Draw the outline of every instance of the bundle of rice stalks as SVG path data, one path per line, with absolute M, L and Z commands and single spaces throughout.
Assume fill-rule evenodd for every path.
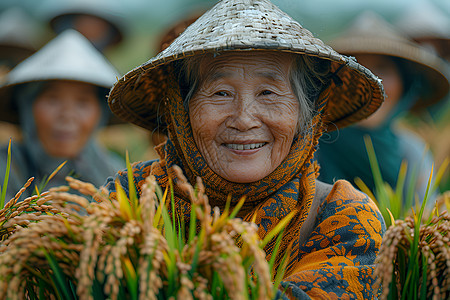
M 139 201 L 134 186 L 129 185 L 129 198 L 117 181 L 117 199 L 109 197 L 89 184 L 68 177 L 70 187 L 97 200 L 92 202 L 61 187 L 10 205 L 1 211 L 6 220 L 0 229 L 3 235 L 0 251 L 0 299 L 189 299 L 273 299 L 283 275 L 282 271 L 278 272 L 275 278 L 271 275 L 272 263 L 267 263 L 263 249 L 268 240 L 262 241 L 258 238 L 255 224 L 245 222 L 235 217 L 243 201 L 231 212 L 227 209 L 221 214 L 216 207 L 212 211 L 200 180 L 194 190 L 178 170 L 178 185 L 191 196 L 192 208 L 188 224 L 169 209 L 173 201 L 173 190 L 167 188 L 163 193 L 153 177 L 148 177 Z M 288 218 L 269 235 L 271 239 L 281 231 Z
M 381 248 L 376 260 L 378 265 L 375 271 L 378 277 L 378 284 L 382 284 L 382 293 L 380 299 L 450 299 L 450 216 L 447 211 L 433 216 L 422 225 L 418 216 L 405 218 L 405 220 L 396 220 L 393 226 L 388 229 L 384 237 Z

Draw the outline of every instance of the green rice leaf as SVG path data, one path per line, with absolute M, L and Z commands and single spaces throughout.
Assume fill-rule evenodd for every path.
M 276 293 L 279 287 L 284 276 L 285 271 L 288 263 L 287 259 L 290 255 L 291 254 L 291 250 L 292 244 L 290 244 L 286 250 L 276 274 L 274 282 L 273 291 L 274 295 L 276 295 Z
M 68 161 L 65 161 L 62 163 L 50 174 L 45 182 L 44 187 L 42 188 L 46 188 L 45 187 L 48 183 L 62 168 L 67 162 Z
M 230 219 L 235 218 L 235 217 L 239 211 L 242 207 L 245 201 L 245 197 L 246 196 L 242 197 L 234 208 L 230 215 Z
M 388 196 L 383 188 L 384 184 L 379 166 L 370 136 L 364 135 L 364 140 L 366 147 L 373 176 L 376 189 L 377 199 L 379 203 L 382 203 L 383 207 L 390 208 L 390 202 Z
M 44 280 L 40 278 L 38 278 L 39 294 L 39 299 L 41 299 L 41 300 L 45 299 L 44 291 L 48 289 L 45 285 Z
M 94 279 L 92 287 L 92 295 L 94 300 L 103 300 L 106 298 L 103 292 L 103 290 L 98 280 L 96 279 Z
M 189 225 L 189 230 L 188 243 L 192 242 L 196 234 L 196 206 L 193 202 L 191 205 L 191 211 Z
M 68 278 L 66 276 L 62 271 L 51 253 L 49 253 L 45 250 L 44 249 L 44 254 L 54 274 L 50 275 L 54 279 L 54 283 L 57 290 L 63 299 L 71 300 L 72 298 L 73 300 L 77 299 L 77 296 L 70 293 L 71 290 L 67 283 L 68 282 Z
M 138 200 L 134 179 L 132 168 L 130 163 L 128 150 L 126 150 L 126 164 L 127 168 L 128 188 L 128 192 L 131 205 L 132 209 L 133 212 L 134 210 L 134 215 L 138 205 Z M 138 217 L 137 216 L 133 216 L 136 217 Z
M 204 241 L 206 233 L 203 227 L 200 232 L 198 240 L 196 244 L 196 248 L 192 259 L 191 268 L 189 271 L 189 273 L 192 277 L 197 270 L 198 262 L 198 260 L 200 251 L 202 248 Z
M 275 260 L 277 256 L 281 242 L 283 235 L 284 231 L 282 231 L 278 236 L 274 246 L 273 249 L 272 255 L 269 262 L 269 267 L 271 271 L 272 277 L 274 277 L 276 273 L 276 270 L 274 270 L 274 266 Z M 272 278 L 272 280 L 275 280 L 275 278 Z
M 280 221 L 265 237 L 262 242 L 261 245 L 262 248 L 266 246 L 272 239 L 284 229 L 293 217 L 297 212 L 296 211 L 292 211 L 281 220 Z
M 116 190 L 117 194 L 117 199 L 119 203 L 119 209 L 126 220 L 130 220 L 133 219 L 133 215 L 131 206 L 125 192 L 122 187 L 118 179 L 117 179 L 115 183 Z
M 420 299 L 422 300 L 426 300 L 427 298 L 427 269 L 428 265 L 427 263 L 427 259 L 424 254 L 423 256 L 422 254 L 422 282 L 420 290 Z
M 450 161 L 449 157 L 446 157 L 444 161 L 439 168 L 437 173 L 436 174 L 433 186 L 430 193 L 433 194 L 438 188 L 447 169 L 449 165 Z
M 153 227 L 158 228 L 158 226 L 160 223 L 160 222 L 162 211 L 166 206 L 167 195 L 169 188 L 168 186 L 165 190 L 164 194 L 160 197 L 159 196 L 160 201 L 153 221 Z
M 1 189 L 0 202 L 0 209 L 2 209 L 4 207 L 5 203 L 6 194 L 9 178 L 10 173 L 11 155 L 11 138 L 9 141 L 7 155 L 7 164 L 5 172 L 4 180 L 3 184 L 3 188 Z
M 130 293 L 131 298 L 128 299 L 138 300 L 138 284 L 139 282 L 137 276 L 136 271 L 131 261 L 128 257 L 126 257 L 122 259 L 122 264 L 123 268 L 125 271 L 125 276 L 127 284 L 128 289 Z
M 389 209 L 387 207 L 386 209 L 389 214 L 390 218 L 390 225 L 394 225 L 395 223 L 395 219 L 393 215 Z
M 373 194 L 372 192 L 368 187 L 363 181 L 361 178 L 357 177 L 353 179 L 358 188 L 363 192 L 369 196 L 369 198 L 373 200 L 378 207 L 379 207 L 380 204 L 378 202 L 376 198 Z

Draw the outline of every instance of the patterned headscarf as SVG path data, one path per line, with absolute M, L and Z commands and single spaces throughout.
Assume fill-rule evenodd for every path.
M 227 181 L 212 171 L 201 154 L 195 143 L 188 113 L 183 105 L 177 81 L 172 79 L 173 85 L 167 88 L 168 93 L 166 99 L 169 140 L 158 149 L 161 159 L 153 163 L 150 169 L 140 170 L 141 174 L 136 181 L 139 191 L 147 175 L 153 174 L 162 188 L 166 188 L 169 182 L 169 177 L 176 179 L 176 175 L 170 167 L 177 165 L 182 168 L 184 174 L 191 183 L 196 183 L 196 177 L 200 177 L 205 187 L 209 202 L 212 207 L 218 206 L 222 212 L 225 207 L 227 199 L 231 194 L 231 206 L 236 204 L 245 195 L 246 200 L 238 216 L 249 222 L 253 217 L 259 225 L 258 234 L 262 239 L 273 228 L 289 213 L 293 211 L 298 212 L 285 230 L 285 235 L 290 235 L 284 241 L 283 248 L 288 246 L 288 241 L 294 241 L 309 212 L 315 192 L 315 180 L 318 174 L 318 169 L 313 159 L 319 137 L 322 133 L 322 121 L 321 112 L 326 103 L 329 87 L 323 92 L 317 103 L 318 114 L 313 118 L 310 129 L 305 134 L 295 137 L 289 153 L 282 163 L 270 174 L 257 182 L 243 184 Z M 189 197 L 175 186 L 175 206 L 178 214 L 184 214 L 185 220 L 189 219 L 190 205 Z M 265 252 L 271 254 L 273 245 L 269 244 Z

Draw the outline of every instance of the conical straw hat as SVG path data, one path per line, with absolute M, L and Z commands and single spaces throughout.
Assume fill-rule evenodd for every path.
M 431 44 L 437 50 L 440 55 L 450 57 L 450 16 L 432 2 L 428 0 L 424 0 L 416 2 L 410 6 L 395 20 L 394 25 L 403 33 L 422 44 L 427 45 Z
M 162 125 L 157 113 L 164 110 L 164 83 L 169 77 L 164 70 L 171 62 L 191 56 L 224 51 L 255 50 L 271 50 L 318 57 L 331 61 L 334 74 L 328 103 L 324 122 L 335 124 L 329 129 L 345 126 L 367 117 L 380 106 L 384 98 L 384 93 L 380 80 L 368 70 L 354 61 L 336 52 L 314 36 L 289 16 L 267 0 L 229 0 L 219 2 L 185 30 L 169 47 L 142 65 L 130 71 L 118 81 L 110 92 L 109 101 L 110 108 L 119 118 L 151 130 Z
M 30 16 L 22 9 L 18 7 L 13 7 L 3 11 L 0 15 L 0 61 L 8 63 L 8 67 L 13 67 L 36 51 L 36 47 L 38 44 L 37 38 L 39 35 L 36 24 L 32 23 Z
M 126 26 L 122 15 L 123 7 L 117 1 L 105 0 L 79 0 L 75 1 L 71 0 L 55 0 L 51 1 L 47 0 L 44 5 L 40 6 L 39 10 L 41 17 L 48 22 L 52 29 L 56 31 L 56 25 L 59 20 L 67 16 L 82 15 L 88 15 L 97 17 L 107 22 L 113 29 L 115 33 L 114 39 L 112 40 L 111 45 L 116 45 L 122 41 Z
M 113 85 L 119 75 L 115 69 L 97 49 L 82 35 L 74 30 L 67 30 L 51 41 L 34 54 L 19 64 L 8 73 L 6 81 L 0 89 L 0 119 L 6 121 L 17 123 L 17 117 L 12 108 L 12 88 L 17 85 L 30 82 L 54 80 L 69 80 L 87 83 L 108 89 Z
M 36 46 L 38 42 L 35 37 L 39 34 L 36 29 L 36 25 L 30 20 L 30 16 L 25 13 L 20 7 L 14 7 L 4 11 L 0 15 L 0 46 L 12 46 L 28 50 L 30 54 L 36 50 Z
M 418 72 L 424 75 L 430 86 L 429 93 L 422 95 L 420 100 L 416 102 L 413 109 L 418 109 L 435 103 L 443 98 L 449 92 L 449 83 L 445 75 L 445 62 L 432 52 L 411 41 L 400 33 L 392 26 L 375 13 L 370 11 L 366 11 L 359 15 L 349 27 L 337 38 L 329 42 L 332 47 L 338 51 L 347 55 L 366 54 L 373 54 L 384 55 L 402 58 L 412 65 Z

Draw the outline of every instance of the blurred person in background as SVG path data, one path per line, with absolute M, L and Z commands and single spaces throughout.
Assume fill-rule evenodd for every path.
M 432 51 L 434 51 L 448 61 L 450 61 L 450 16 L 444 12 L 441 8 L 437 7 L 432 1 L 426 0 L 419 0 L 404 10 L 404 12 L 395 19 L 394 24 L 397 29 L 409 37 Z
M 125 23 L 122 16 L 122 12 L 117 2 L 109 0 L 46 0 L 40 8 L 44 20 L 49 23 L 52 30 L 57 34 L 69 29 L 74 29 L 81 33 L 101 52 L 118 45 L 123 39 L 125 28 Z
M 38 45 L 42 44 L 40 40 L 42 36 L 37 28 L 36 24 L 26 10 L 17 6 L 4 8 L 0 13 L 0 85 L 4 81 L 8 72 L 20 62 L 35 52 Z M 12 138 L 20 138 L 20 131 L 18 127 L 10 123 L 0 121 L 0 145 Z M 4 170 L 0 170 L 0 172 L 4 172 Z
M 107 176 L 124 167 L 123 162 L 97 145 L 94 138 L 96 130 L 109 122 L 110 112 L 105 99 L 118 74 L 101 53 L 97 51 L 87 39 L 74 30 L 67 30 L 51 41 L 8 73 L 6 82 L 0 89 L 0 120 L 13 123 L 18 123 L 22 131 L 23 141 L 12 145 L 11 173 L 9 179 L 7 193 L 10 199 L 30 177 L 35 177 L 35 183 L 38 187 L 60 164 L 66 161 L 64 166 L 49 183 L 48 187 L 63 185 L 65 176 L 71 175 L 98 186 L 102 184 Z M 6 170 L 7 146 L 1 150 L 0 170 Z M 4 173 L 0 173 L 2 178 Z
M 184 12 L 183 16 L 178 18 L 175 22 L 171 25 L 160 35 L 158 45 L 158 53 L 164 50 L 180 35 L 184 32 L 186 28 L 196 21 L 207 9 L 197 7 L 188 13 Z M 158 126 L 150 132 L 150 139 L 153 145 L 157 146 L 158 145 L 165 142 L 167 139 L 167 130 L 166 126 Z
M 450 76 L 450 14 L 431 1 L 421 0 L 410 6 L 399 16 L 395 19 L 394 24 L 398 29 L 408 36 L 428 49 L 434 51 L 446 60 L 447 78 Z M 419 115 L 410 116 L 406 125 L 417 133 L 429 144 L 434 156 L 436 162 L 436 166 L 441 166 L 445 159 L 450 158 L 450 94 L 447 94 L 446 99 L 442 101 L 437 105 L 428 108 L 427 111 Z M 448 169 L 439 185 L 442 192 L 450 190 L 450 172 Z
M 374 192 L 375 188 L 372 172 L 363 136 L 370 137 L 375 151 L 383 180 L 395 189 L 402 161 L 408 162 L 407 183 L 414 179 L 413 170 L 417 167 L 416 193 L 423 199 L 433 160 L 423 141 L 413 133 L 396 127 L 396 122 L 402 113 L 412 110 L 420 110 L 441 100 L 448 93 L 449 84 L 444 74 L 444 62 L 439 57 L 406 38 L 380 17 L 372 12 L 365 12 L 356 18 L 352 25 L 337 38 L 329 42 L 336 51 L 355 57 L 358 62 L 371 70 L 382 79 L 386 94 L 385 102 L 373 115 L 353 126 L 324 135 L 320 140 L 319 149 L 316 156 L 321 167 L 319 179 L 331 183 L 338 179 L 346 179 L 353 183 L 357 176 Z M 405 196 L 408 185 L 405 185 L 404 194 Z
M 19 7 L 12 7 L 0 13 L 0 84 L 3 78 L 13 67 L 36 51 L 38 42 L 36 28 L 29 16 L 24 10 Z

